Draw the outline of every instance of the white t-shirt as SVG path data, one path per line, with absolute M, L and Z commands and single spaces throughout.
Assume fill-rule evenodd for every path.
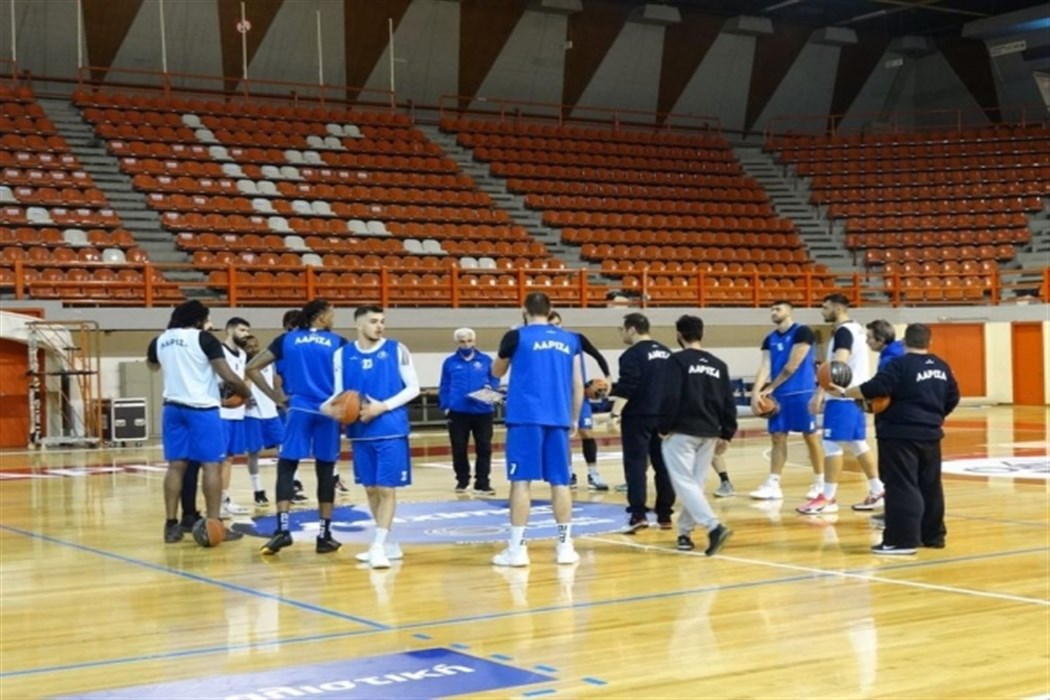
M 230 349 L 225 343 L 220 344 L 225 352 L 226 360 L 234 374 L 243 379 L 245 376 L 245 369 L 247 358 L 246 352 L 242 349 L 238 348 L 235 350 Z M 243 404 L 236 408 L 228 408 L 222 407 L 220 410 L 220 417 L 225 420 L 243 420 L 245 416 L 245 408 Z
M 178 328 L 167 330 L 151 342 L 147 351 L 147 360 L 161 366 L 164 380 L 163 399 L 167 402 L 198 408 L 219 407 L 221 403 L 218 377 L 210 364 L 212 360 L 224 358 L 222 345 L 213 335 L 195 328 Z
M 252 394 L 255 402 L 254 406 L 245 409 L 245 416 L 247 417 L 266 420 L 278 417 L 278 412 L 276 404 L 255 384 L 251 384 Z M 274 365 L 270 364 L 259 371 L 267 381 L 272 388 L 274 384 Z
M 869 353 L 866 343 L 866 332 L 863 326 L 855 321 L 850 320 L 837 327 L 831 340 L 828 344 L 826 358 L 830 362 L 834 357 L 835 351 L 839 349 L 848 349 L 850 353 L 847 363 L 850 367 L 852 372 L 852 378 L 849 386 L 854 387 L 868 381 L 871 377 L 869 362 Z M 835 396 L 828 394 L 825 399 L 852 401 L 853 399 Z

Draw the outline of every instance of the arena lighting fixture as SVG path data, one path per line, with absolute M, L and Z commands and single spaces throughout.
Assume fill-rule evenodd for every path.
M 774 11 L 780 9 L 798 4 L 799 4 L 804 0 L 783 0 L 783 1 L 765 8 L 764 7 L 764 12 Z
M 874 18 L 888 14 L 886 9 L 879 10 L 859 15 L 845 21 L 844 23 L 847 24 Z

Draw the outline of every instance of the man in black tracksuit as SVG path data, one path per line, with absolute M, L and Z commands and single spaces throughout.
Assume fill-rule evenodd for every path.
M 915 554 L 918 546 L 941 548 L 945 546 L 946 527 L 944 521 L 945 506 L 941 477 L 941 445 L 944 419 L 957 406 L 960 396 L 958 386 L 949 366 L 940 358 L 929 352 L 931 330 L 923 324 L 910 324 L 904 336 L 905 354 L 891 361 L 869 381 L 847 390 L 835 388 L 839 395 L 867 399 L 890 397 L 891 405 L 875 417 L 880 477 L 886 485 L 885 507 L 886 525 L 882 543 L 871 548 L 875 554 L 900 555 Z
M 661 529 L 670 529 L 672 525 L 671 517 L 675 496 L 662 456 L 661 441 L 656 429 L 660 413 L 661 373 L 671 353 L 668 347 L 650 338 L 650 323 L 642 313 L 632 313 L 625 316 L 620 330 L 623 341 L 631 347 L 619 357 L 619 380 L 613 384 L 610 395 L 628 400 L 622 412 L 621 437 L 628 502 L 628 523 L 620 532 L 631 534 L 648 526 L 646 501 L 647 493 L 647 462 L 651 459 L 655 474 L 657 520 Z M 613 413 L 614 420 L 620 417 Z
M 682 512 L 679 518 L 677 548 L 686 552 L 695 548 L 690 534 L 698 524 L 708 531 L 709 545 L 705 551 L 708 557 L 719 552 L 732 532 L 720 523 L 704 495 L 704 485 L 713 457 L 724 452 L 737 429 L 736 404 L 727 364 L 702 348 L 703 322 L 698 316 L 683 315 L 676 323 L 678 341 L 683 350 L 672 354 L 663 373 L 663 385 L 659 433 L 663 435 L 662 454 L 676 494 L 682 503 Z

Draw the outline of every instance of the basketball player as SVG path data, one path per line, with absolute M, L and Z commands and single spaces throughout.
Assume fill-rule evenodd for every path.
M 178 542 L 184 536 L 176 516 L 187 463 L 192 460 L 200 463 L 204 473 L 204 489 L 207 518 L 218 519 L 221 515 L 221 464 L 225 458 L 224 444 L 215 437 L 221 433 L 219 378 L 233 392 L 246 399 L 251 399 L 251 389 L 228 365 L 221 343 L 210 333 L 203 330 L 208 322 L 209 310 L 200 301 L 192 300 L 177 306 L 172 313 L 167 330 L 148 344 L 147 362 L 152 370 L 163 370 L 163 407 L 162 428 L 164 456 L 168 464 L 164 485 L 166 520 L 164 530 L 165 543 Z M 241 539 L 241 533 L 227 531 L 225 540 Z
M 759 398 L 773 396 L 780 405 L 779 413 L 768 420 L 768 430 L 771 436 L 770 475 L 760 487 L 749 494 L 751 498 L 761 500 L 783 500 L 780 482 L 782 473 L 787 460 L 787 441 L 789 432 L 800 432 L 803 436 L 816 479 L 805 496 L 811 500 L 824 491 L 823 453 L 814 415 L 808 409 L 815 390 L 814 348 L 817 338 L 810 327 L 794 323 L 792 316 L 793 306 L 788 300 L 777 300 L 770 306 L 770 315 L 775 328 L 764 340 L 761 347 L 762 357 L 752 393 L 751 408 L 757 415 Z
M 299 309 L 293 309 L 288 311 L 283 315 L 282 322 L 282 327 L 286 332 L 298 328 Z M 301 482 L 297 479 L 293 479 L 294 494 L 292 498 L 292 502 L 302 504 L 308 500 Z M 287 421 L 287 413 L 282 406 L 278 406 L 277 409 L 281 420 L 282 428 L 282 434 Z M 346 490 L 346 488 L 340 489 L 340 482 L 337 463 L 334 471 L 336 478 L 336 490 Z M 276 372 L 276 379 L 280 381 L 281 369 L 281 362 L 275 362 Z M 277 384 L 270 384 L 276 389 L 280 392 Z
M 244 422 L 248 469 L 254 494 L 254 502 L 257 507 L 264 507 L 270 505 L 262 483 L 259 465 L 259 455 L 262 450 L 278 448 L 283 439 L 283 423 L 279 417 L 276 404 L 253 383 L 252 390 L 254 405 L 246 409 Z M 260 352 L 259 340 L 252 334 L 246 338 L 245 349 L 249 361 Z M 269 365 L 260 372 L 271 386 L 275 385 L 274 365 Z
M 611 388 L 610 395 L 627 400 L 622 412 L 621 439 L 628 504 L 628 520 L 620 533 L 631 534 L 648 527 L 647 510 L 647 467 L 650 460 L 653 467 L 656 490 L 655 509 L 660 529 L 672 529 L 672 511 L 675 495 L 663 460 L 661 440 L 656 429 L 660 414 L 660 389 L 662 385 L 661 373 L 671 354 L 670 349 L 650 337 L 650 322 L 642 313 L 631 313 L 624 316 L 620 331 L 623 342 L 630 346 L 619 358 L 619 379 Z M 615 420 L 619 417 L 615 405 L 611 417 Z
M 272 555 L 293 544 L 290 529 L 289 511 L 294 492 L 294 476 L 300 460 L 314 457 L 320 522 L 315 551 L 320 554 L 335 552 L 341 545 L 331 535 L 331 519 L 335 490 L 333 469 L 340 453 L 339 423 L 320 412 L 320 407 L 334 392 L 333 358 L 347 340 L 331 331 L 334 321 L 334 308 L 327 301 L 316 299 L 304 305 L 297 320 L 298 327 L 275 338 L 268 348 L 252 359 L 247 368 L 248 377 L 268 397 L 287 411 L 284 440 L 278 454 L 276 488 L 278 529 L 260 550 L 263 555 Z M 275 362 L 282 379 L 281 392 L 276 391 L 261 373 L 263 369 Z
M 662 373 L 663 385 L 660 417 L 657 431 L 663 436 L 662 453 L 677 496 L 682 503 L 683 510 L 678 522 L 677 550 L 689 551 L 695 548 L 691 535 L 695 525 L 703 526 L 708 534 L 707 556 L 713 556 L 721 550 L 733 531 L 720 523 L 704 494 L 704 485 L 713 456 L 724 453 L 737 430 L 737 407 L 727 364 L 702 348 L 703 322 L 698 316 L 684 315 L 676 321 L 677 338 L 682 350 L 672 354 Z
M 223 427 L 223 440 L 225 441 L 226 455 L 222 470 L 222 514 L 225 519 L 237 515 L 243 515 L 250 512 L 249 508 L 236 504 L 230 499 L 229 492 L 232 474 L 232 458 L 247 453 L 244 430 L 245 406 L 229 407 L 223 405 L 220 409 Z M 249 322 L 240 317 L 234 317 L 226 322 L 223 346 L 227 361 L 231 368 L 238 376 L 243 378 L 247 357 L 244 347 L 251 330 Z
M 512 368 L 506 400 L 506 461 L 510 492 L 510 536 L 507 548 L 494 556 L 491 563 L 503 567 L 523 567 L 531 564 L 524 537 L 531 506 L 531 481 L 542 480 L 550 484 L 552 505 L 557 526 L 556 562 L 567 566 L 580 561 L 571 539 L 572 500 L 569 487 L 571 470 L 570 437 L 577 429 L 583 397 L 582 368 L 579 337 L 550 324 L 551 302 L 545 293 L 533 292 L 526 296 L 523 309 L 525 325 L 506 333 L 500 342 L 498 357 L 493 364 L 493 376 L 502 377 Z
M 960 399 L 958 385 L 947 363 L 929 351 L 931 332 L 924 324 L 909 324 L 904 339 L 905 355 L 888 363 L 868 382 L 849 388 L 835 387 L 830 391 L 844 397 L 869 399 L 886 396 L 891 398 L 890 406 L 875 417 L 880 475 L 885 476 L 885 530 L 882 543 L 871 547 L 876 555 L 915 555 L 918 546 L 938 549 L 945 547 L 946 529 L 944 521 L 945 506 L 941 473 L 941 444 L 945 417 L 955 409 Z
M 796 509 L 800 514 L 811 515 L 837 512 L 836 492 L 843 465 L 843 447 L 848 448 L 860 465 L 868 481 L 868 496 L 861 502 L 852 506 L 854 510 L 873 510 L 884 498 L 884 486 L 878 475 L 877 466 L 866 440 L 866 420 L 862 408 L 853 400 L 831 395 L 825 399 L 825 391 L 818 386 L 809 407 L 814 414 L 820 413 L 823 406 L 823 441 L 825 481 L 822 492 L 805 504 Z M 848 315 L 849 301 L 843 294 L 835 293 L 825 296 L 822 306 L 822 314 L 825 321 L 834 324 L 834 334 L 827 347 L 826 362 L 845 362 L 852 371 L 851 387 L 861 384 L 870 378 L 868 351 L 864 343 L 865 329 Z
M 582 405 L 578 427 L 578 434 L 581 439 L 582 452 L 588 471 L 588 489 L 596 491 L 609 491 L 609 486 L 599 475 L 597 463 L 598 453 L 597 442 L 593 435 L 594 422 L 593 417 L 593 408 L 590 402 L 585 398 Z M 579 339 L 582 352 L 595 360 L 608 384 L 612 384 L 609 364 L 599 350 L 581 333 L 576 333 Z M 558 311 L 552 311 L 550 315 L 550 323 L 558 327 L 562 327 L 562 319 Z M 570 488 L 577 489 L 577 477 L 574 472 L 571 477 Z
M 357 332 L 356 342 L 346 344 L 335 356 L 336 392 L 351 390 L 358 392 L 362 400 L 359 419 L 345 428 L 351 441 L 355 481 L 365 487 L 371 512 L 376 525 L 374 539 L 367 552 L 359 553 L 356 560 L 367 562 L 372 569 L 389 569 L 391 560 L 404 557 L 400 547 L 389 536 L 396 509 L 396 489 L 411 484 L 411 463 L 409 441 L 410 424 L 407 404 L 421 393 L 418 378 L 409 350 L 396 340 L 385 337 L 385 316 L 382 307 L 371 305 L 358 308 L 354 315 Z

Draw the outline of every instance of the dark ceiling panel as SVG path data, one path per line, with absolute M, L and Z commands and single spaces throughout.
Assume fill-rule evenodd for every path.
M 830 114 L 835 115 L 846 114 L 873 71 L 877 67 L 891 40 L 890 35 L 861 35 L 857 44 L 841 47 L 830 109 Z
M 630 4 L 615 0 L 583 0 L 582 11 L 570 16 L 567 29 L 567 38 L 572 47 L 566 53 L 564 72 L 562 100 L 570 112 L 582 95 L 617 37 L 623 29 L 631 10 Z
M 371 0 L 364 2 L 357 0 L 344 0 L 345 62 L 347 100 L 355 101 L 375 68 L 378 61 L 389 42 L 389 20 L 392 20 L 395 32 L 412 0 Z M 368 99 L 375 101 L 374 95 Z
M 499 3 L 488 0 L 461 0 L 460 11 L 459 88 L 460 106 L 466 108 L 476 94 L 525 11 L 529 0 L 503 0 Z
M 813 27 L 794 25 L 774 25 L 774 34 L 761 37 L 757 40 L 752 68 L 745 122 L 745 130 L 749 130 L 760 115 L 813 33 Z
M 240 81 L 243 74 L 242 45 L 242 36 L 237 27 L 241 17 L 241 5 L 239 0 L 218 0 L 219 29 L 222 58 L 223 74 L 226 78 L 224 87 L 228 91 L 232 91 Z M 249 64 L 285 0 L 254 0 L 245 4 L 245 16 L 251 25 L 251 29 L 247 34 L 246 48 L 247 60 Z
M 939 48 L 945 58 L 981 107 L 992 121 L 1001 121 L 997 91 L 995 85 L 990 56 L 983 40 L 959 38 L 943 42 Z
M 115 3 L 110 0 L 84 0 L 82 6 L 87 64 L 97 69 L 92 70 L 92 80 L 103 81 L 114 59 L 142 5 L 142 0 L 131 0 Z
M 682 22 L 666 28 L 662 58 L 658 98 L 658 112 L 665 114 L 672 110 L 707 53 L 717 38 L 725 21 L 725 18 L 682 8 Z

